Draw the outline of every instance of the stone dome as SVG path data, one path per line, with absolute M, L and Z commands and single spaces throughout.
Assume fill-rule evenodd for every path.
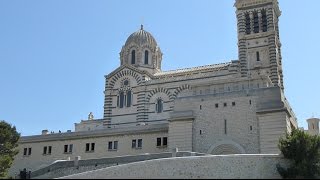
M 143 29 L 143 25 L 141 25 L 141 29 L 135 32 L 129 36 L 125 44 L 125 46 L 130 45 L 128 44 L 134 43 L 138 45 L 139 46 L 141 46 L 145 44 L 148 44 L 152 46 L 157 47 L 157 44 L 155 38 L 148 32 Z
M 122 48 L 120 53 L 120 57 L 121 65 L 125 65 L 125 64 L 133 66 L 141 70 L 144 70 L 152 74 L 156 73 L 161 72 L 162 53 L 160 47 L 158 47 L 157 43 L 154 37 L 148 32 L 143 29 L 143 25 L 141 25 L 141 29 L 131 34 L 128 38 L 125 44 Z

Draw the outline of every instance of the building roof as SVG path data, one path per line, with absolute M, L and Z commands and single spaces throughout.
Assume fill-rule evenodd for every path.
M 154 76 L 161 76 L 174 75 L 178 74 L 193 73 L 199 71 L 212 70 L 216 71 L 221 70 L 226 70 L 232 63 L 233 62 L 230 62 L 226 63 L 214 64 L 201 66 L 188 68 L 179 69 L 175 70 L 165 71 L 154 74 Z
M 134 43 L 140 46 L 142 46 L 144 44 L 148 44 L 156 47 L 157 45 L 157 43 L 154 37 L 148 32 L 143 29 L 143 25 L 141 25 L 141 29 L 135 32 L 129 36 L 125 44 L 125 46 L 130 45 L 128 44 Z
M 90 131 L 84 131 L 64 133 L 58 133 L 43 135 L 28 136 L 24 136 L 20 138 L 19 143 L 41 142 L 46 141 L 55 141 L 64 140 L 79 139 L 84 138 L 103 137 L 107 136 L 124 135 L 135 134 L 148 133 L 163 132 L 167 132 L 168 130 L 168 123 L 165 123 L 161 124 L 155 124 L 136 126 L 124 128 L 115 128 L 105 129 Z

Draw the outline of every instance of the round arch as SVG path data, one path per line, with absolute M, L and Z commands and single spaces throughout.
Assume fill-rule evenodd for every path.
M 110 80 L 109 84 L 108 84 L 110 88 L 113 88 L 116 82 L 123 77 L 128 76 L 132 76 L 136 81 L 138 85 L 140 85 L 142 81 L 139 74 L 129 69 L 124 69 L 120 71 L 113 76 Z
M 167 95 L 169 99 L 172 99 L 172 95 L 169 91 L 168 89 L 164 88 L 155 88 L 157 89 L 152 89 L 154 90 L 150 91 L 146 97 L 146 101 L 149 102 L 152 96 L 160 92 L 161 93 L 163 93 Z
M 212 145 L 207 152 L 209 154 L 219 155 L 224 154 L 244 154 L 246 153 L 243 147 L 237 143 L 231 140 L 225 140 L 218 142 Z
M 187 89 L 189 90 L 193 89 L 192 88 L 190 85 L 186 84 L 184 85 L 183 85 L 177 88 L 173 94 L 172 99 L 173 99 L 177 98 L 178 94 L 183 91 Z

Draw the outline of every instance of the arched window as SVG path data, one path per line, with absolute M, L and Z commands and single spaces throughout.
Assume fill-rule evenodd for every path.
M 119 99 L 119 94 L 117 97 L 117 107 L 119 107 L 120 100 Z
M 259 17 L 257 12 L 255 12 L 253 13 L 254 21 L 254 33 L 259 33 Z
M 149 51 L 146 50 L 145 53 L 145 64 L 149 64 L 148 59 L 149 61 Z
M 246 26 L 246 34 L 250 34 L 251 32 L 251 22 L 249 13 L 247 13 L 245 14 Z
M 132 50 L 131 55 L 131 64 L 135 64 L 135 60 L 136 56 L 135 54 L 135 50 Z
M 163 110 L 163 103 L 162 99 L 158 99 L 156 105 L 156 111 L 157 113 L 161 113 Z
M 262 10 L 261 14 L 262 12 L 262 30 L 263 32 L 267 32 L 267 19 L 266 10 Z
M 119 97 L 120 100 L 120 104 L 119 102 L 120 106 L 118 107 L 123 108 L 124 106 L 124 98 L 125 100 L 124 96 L 124 92 L 122 90 L 120 93 L 120 99 Z
M 127 107 L 130 107 L 132 102 L 132 95 L 130 90 L 128 91 L 127 92 Z

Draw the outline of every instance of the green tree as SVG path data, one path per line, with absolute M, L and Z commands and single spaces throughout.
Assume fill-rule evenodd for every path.
M 290 160 L 290 166 L 286 169 L 282 167 L 278 164 L 277 168 L 280 175 L 284 178 L 316 178 L 320 173 L 320 150 L 319 152 L 320 144 L 320 137 L 316 135 L 312 136 L 308 134 L 303 131 L 296 129 L 294 129 L 291 133 L 287 133 L 285 137 L 280 137 L 278 146 L 285 158 Z
M 11 166 L 13 162 L 14 158 L 14 156 L 18 154 L 18 150 L 17 149 L 18 143 L 17 143 L 20 137 L 20 133 L 17 132 L 15 126 L 12 127 L 12 126 L 4 121 L 0 121 L 0 178 L 8 178 L 8 170 Z

